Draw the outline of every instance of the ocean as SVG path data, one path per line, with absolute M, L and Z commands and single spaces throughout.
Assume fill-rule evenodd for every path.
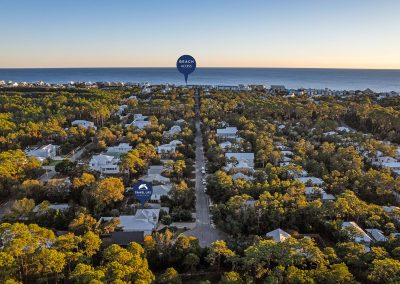
M 282 85 L 288 88 L 316 88 L 320 89 L 327 88 L 337 90 L 362 90 L 369 88 L 377 92 L 392 91 L 400 92 L 400 70 L 341 69 L 276 68 L 197 68 L 195 72 L 189 75 L 188 84 L 205 85 L 228 85 L 249 84 Z M 29 82 L 44 81 L 50 83 L 66 83 L 72 81 L 89 81 L 93 82 L 108 81 L 139 82 L 149 82 L 153 84 L 161 84 L 168 83 L 180 85 L 184 85 L 184 76 L 174 68 L 44 68 L 10 69 L 0 68 L 0 80 L 23 82 Z

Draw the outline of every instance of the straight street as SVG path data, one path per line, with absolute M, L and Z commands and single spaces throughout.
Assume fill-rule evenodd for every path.
M 197 89 L 196 94 L 196 104 L 195 108 L 196 114 L 196 120 L 195 124 L 196 128 L 196 135 L 195 139 L 196 147 L 196 161 L 195 165 L 196 171 L 196 180 L 195 184 L 196 196 L 196 224 L 195 228 L 184 233 L 185 235 L 197 237 L 199 241 L 200 247 L 207 247 L 213 242 L 217 240 L 224 239 L 223 233 L 218 230 L 218 229 L 211 227 L 211 224 L 209 208 L 209 198 L 204 191 L 205 187 L 202 182 L 203 176 L 202 171 L 202 167 L 205 167 L 204 155 L 203 140 L 201 129 L 200 119 L 199 102 L 199 92 Z

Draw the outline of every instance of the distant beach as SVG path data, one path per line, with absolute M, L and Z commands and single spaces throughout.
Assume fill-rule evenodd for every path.
M 189 76 L 188 84 L 209 85 L 227 85 L 250 84 L 283 85 L 287 88 L 315 88 L 320 89 L 327 88 L 337 90 L 363 90 L 367 88 L 377 92 L 400 91 L 400 70 L 341 69 L 319 69 L 285 68 L 197 68 L 195 72 Z M 1 68 L 0 73 L 0 80 L 20 82 L 29 82 L 44 81 L 48 83 L 67 83 L 71 81 L 100 82 L 114 81 L 131 82 L 149 82 L 153 84 L 163 84 L 168 83 L 180 85 L 184 85 L 184 77 L 174 68 L 45 68 L 9 69 Z

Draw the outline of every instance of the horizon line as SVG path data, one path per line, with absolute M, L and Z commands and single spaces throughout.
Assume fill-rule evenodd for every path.
M 202 66 L 195 69 L 202 69 L 206 68 L 213 69 L 326 69 L 349 70 L 400 70 L 400 68 L 374 68 L 352 67 L 263 67 L 247 66 L 243 67 L 237 66 L 217 66 L 219 67 L 213 66 L 210 67 L 206 66 Z M 133 66 L 125 66 L 121 67 L 117 66 L 92 66 L 84 67 L 86 66 L 74 67 L 69 66 L 67 67 L 0 67 L 0 70 L 9 69 L 131 69 L 135 68 L 140 69 L 155 69 L 162 68 L 175 69 L 175 66 Z

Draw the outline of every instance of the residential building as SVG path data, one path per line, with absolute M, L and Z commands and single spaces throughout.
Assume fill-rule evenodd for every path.
M 227 127 L 225 128 L 217 129 L 217 135 L 219 139 L 236 139 L 238 130 L 236 127 Z
M 117 112 L 117 115 L 122 115 L 124 112 L 128 107 L 128 105 L 124 105 L 126 104 L 119 106 L 119 108 Z
M 160 209 L 138 209 L 135 215 L 123 215 L 119 216 L 120 223 L 118 228 L 115 232 L 111 233 L 112 242 L 117 244 L 124 245 L 128 245 L 131 241 L 143 242 L 144 237 L 152 234 L 152 233 L 157 227 L 159 219 Z M 109 221 L 114 217 L 101 217 L 99 221 Z
M 132 126 L 134 126 L 139 129 L 143 129 L 152 124 L 150 123 L 152 122 L 145 120 L 149 117 L 148 116 L 144 116 L 141 114 L 134 114 L 134 120 L 129 124 L 124 125 L 127 127 Z
M 226 168 L 228 170 L 235 168 L 233 169 L 244 169 L 253 170 L 254 168 L 254 153 L 225 153 L 225 158 L 228 160 Z
M 295 177 L 294 180 L 304 183 L 305 185 L 316 186 L 320 186 L 324 184 L 323 180 L 319 178 L 315 177 L 311 177 L 307 176 L 308 177 Z
M 87 129 L 90 127 L 96 129 L 97 131 L 97 127 L 96 127 L 93 122 L 85 120 L 75 120 L 71 122 L 72 126 L 76 126 L 80 127 L 79 126 L 84 128 Z
M 152 175 L 157 174 L 161 175 L 161 174 L 164 170 L 164 166 L 162 165 L 153 165 L 149 167 L 147 173 L 149 175 L 154 174 Z
M 320 199 L 323 201 L 332 201 L 336 199 L 332 194 L 329 194 L 325 192 L 325 190 L 319 187 L 305 187 L 305 194 L 308 200 L 311 200 Z
M 109 155 L 100 154 L 100 155 L 93 155 L 89 163 L 91 170 L 101 172 L 99 173 L 108 174 L 116 174 L 120 173 L 119 166 L 120 159 L 114 157 Z
M 134 120 L 137 121 L 143 121 L 149 118 L 147 117 L 149 116 L 144 116 L 141 114 L 134 114 Z
M 291 236 L 291 235 L 283 230 L 279 228 L 278 229 L 271 231 L 267 233 L 266 234 L 267 237 L 271 238 L 276 242 L 282 242 L 292 237 Z
M 385 237 L 382 231 L 378 229 L 366 229 L 366 230 L 376 243 L 377 242 L 386 242 L 388 239 L 389 238 Z
M 141 177 L 140 180 L 147 182 L 152 182 L 152 183 L 156 182 L 162 184 L 170 184 L 170 178 L 165 177 L 160 174 L 148 174 L 146 175 Z
M 116 146 L 110 147 L 107 148 L 107 154 L 125 154 L 132 150 L 132 146 L 131 146 L 127 143 L 120 143 L 120 144 Z
M 179 125 L 175 125 L 171 127 L 170 130 L 166 131 L 164 131 L 163 135 L 166 136 L 172 136 L 176 134 L 179 134 L 182 130 L 180 126 Z
M 57 151 L 58 153 L 59 146 L 50 144 L 37 148 L 33 149 L 27 149 L 26 152 L 27 156 L 31 157 L 35 157 L 40 161 L 42 162 L 47 159 L 52 159 L 57 156 Z
M 351 221 L 352 222 L 343 222 L 342 225 L 342 230 L 343 230 L 349 233 L 350 236 L 353 240 L 354 241 L 358 243 L 361 243 L 369 245 L 370 244 L 372 240 L 365 231 L 360 228 L 355 222 Z
M 150 199 L 150 202 L 155 203 L 160 203 L 160 201 L 162 196 L 168 196 L 168 194 L 172 188 L 172 186 L 170 185 L 155 185 L 157 186 L 153 186 L 153 192 Z
M 232 143 L 230 141 L 226 141 L 219 144 L 219 145 L 222 149 L 226 149 L 232 147 Z
M 32 212 L 36 213 L 40 211 L 41 208 L 53 209 L 54 210 L 67 211 L 69 208 L 69 204 L 67 203 L 63 203 L 59 204 L 49 204 L 48 206 L 44 207 L 40 204 L 36 206 L 35 207 L 32 211 Z
M 183 143 L 179 140 L 174 140 L 170 142 L 171 143 L 161 145 L 157 147 L 157 153 L 160 154 L 168 154 L 175 153 L 176 149 L 176 147 L 182 144 Z
M 237 173 L 233 175 L 232 174 L 232 178 L 235 182 L 238 179 L 242 179 L 248 181 L 250 181 L 254 179 L 252 176 L 249 176 L 239 172 L 240 173 Z

